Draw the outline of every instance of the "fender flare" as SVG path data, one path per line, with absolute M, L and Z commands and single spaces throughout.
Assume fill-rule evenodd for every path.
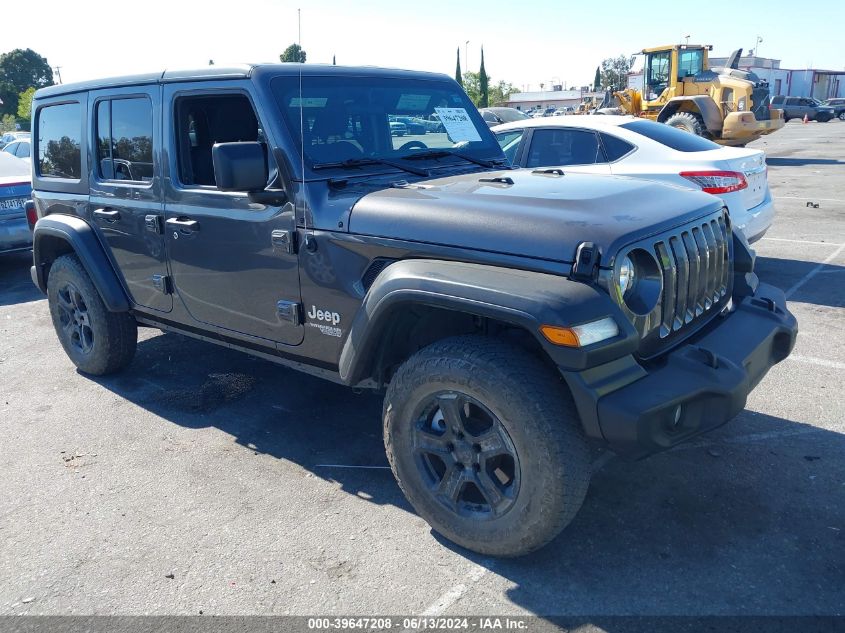
M 343 382 L 354 385 L 369 377 L 371 368 L 381 341 L 381 335 L 396 311 L 416 304 L 456 311 L 510 323 L 531 333 L 558 367 L 569 370 L 582 369 L 632 353 L 638 344 L 638 336 L 634 328 L 608 295 L 596 287 L 551 274 L 462 262 L 421 259 L 399 261 L 385 268 L 370 288 L 352 322 L 339 359 L 339 374 Z M 593 349 L 571 348 L 553 345 L 539 331 L 539 326 L 545 324 L 571 326 L 607 317 L 613 316 L 620 330 L 620 336 Z
M 704 121 L 705 126 L 708 131 L 712 133 L 720 133 L 723 127 L 723 118 L 718 106 L 709 95 L 693 95 L 687 96 L 674 97 L 665 104 L 658 115 L 657 121 L 663 123 L 673 115 L 679 111 L 681 104 L 691 102 L 696 106 Z
M 98 291 L 108 310 L 115 312 L 124 312 L 130 309 L 129 300 L 111 263 L 91 226 L 79 217 L 67 215 L 52 214 L 38 219 L 33 232 L 33 260 L 32 275 L 33 281 L 43 293 L 47 293 L 47 270 L 58 255 L 55 249 L 49 246 L 50 240 L 44 238 L 54 238 L 65 242 L 69 248 L 79 259 Z

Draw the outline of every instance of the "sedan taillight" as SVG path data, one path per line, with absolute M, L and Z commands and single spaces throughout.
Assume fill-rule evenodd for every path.
M 693 171 L 691 172 L 681 172 L 679 175 L 693 182 L 700 187 L 704 192 L 712 194 L 722 194 L 742 190 L 748 186 L 745 176 L 741 172 L 727 171 Z

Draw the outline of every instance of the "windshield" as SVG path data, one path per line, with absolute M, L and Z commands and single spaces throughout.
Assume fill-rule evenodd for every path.
M 683 131 L 668 125 L 647 120 L 636 120 L 629 123 L 625 123 L 620 126 L 642 135 L 675 150 L 685 152 L 692 152 L 707 151 L 721 148 L 716 143 L 691 133 Z
M 310 167 L 340 163 L 355 164 L 411 158 L 436 161 L 455 153 L 469 160 L 504 160 L 501 150 L 477 110 L 462 90 L 447 82 L 398 78 L 307 76 L 303 81 L 301 97 L 298 80 L 278 76 L 271 84 L 281 112 L 298 144 L 300 137 L 300 119 L 304 122 L 302 137 L 306 161 Z

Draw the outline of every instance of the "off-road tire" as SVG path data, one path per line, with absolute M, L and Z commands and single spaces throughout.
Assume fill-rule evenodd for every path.
M 665 124 L 699 136 L 705 136 L 706 129 L 703 121 L 699 115 L 689 112 L 679 112 L 669 117 L 665 122 Z
M 137 323 L 130 313 L 109 312 L 79 259 L 73 253 L 56 258 L 50 269 L 47 286 L 48 303 L 53 324 L 62 346 L 73 363 L 84 373 L 94 375 L 107 375 L 121 370 L 131 362 L 137 346 Z M 87 325 L 75 326 L 68 321 L 75 319 L 71 313 L 77 314 L 79 320 Z M 86 333 L 81 336 L 80 329 L 85 329 Z
M 517 346 L 478 336 L 462 336 L 439 341 L 417 352 L 396 371 L 385 396 L 383 414 L 385 447 L 392 470 L 401 488 L 414 508 L 436 531 L 459 545 L 482 554 L 505 557 L 524 555 L 547 544 L 571 522 L 585 498 L 591 475 L 588 450 L 571 397 L 563 380 L 539 359 Z M 498 418 L 517 456 L 519 488 L 509 507 L 499 517 L 489 514 L 484 518 L 463 516 L 439 501 L 420 466 L 412 443 L 421 422 L 417 414 L 426 403 L 444 395 L 474 399 Z

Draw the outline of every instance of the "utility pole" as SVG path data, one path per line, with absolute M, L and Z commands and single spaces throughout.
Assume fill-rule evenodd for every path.
M 464 59 L 465 66 L 469 71 L 469 67 L 470 68 L 468 56 L 468 45 L 470 42 L 468 39 L 465 43 L 465 61 Z
M 61 66 L 56 66 L 55 69 L 58 80 L 58 84 L 62 84 L 61 74 L 60 72 Z

